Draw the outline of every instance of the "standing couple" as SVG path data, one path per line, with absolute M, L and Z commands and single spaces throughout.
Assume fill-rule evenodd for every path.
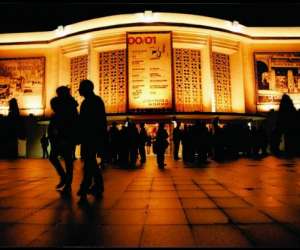
M 94 85 L 90 80 L 81 80 L 79 88 L 79 94 L 85 98 L 80 107 L 80 112 L 78 115 L 77 108 L 78 104 L 71 95 L 69 89 L 65 86 L 58 87 L 56 91 L 57 96 L 51 99 L 51 107 L 54 113 L 50 121 L 48 129 L 48 134 L 51 145 L 50 160 L 60 177 L 60 181 L 56 187 L 58 189 L 62 189 L 62 194 L 70 194 L 73 175 L 73 154 L 77 143 L 81 145 L 81 154 L 84 161 L 83 174 L 83 178 L 77 195 L 80 196 L 80 203 L 87 201 L 87 194 L 91 194 L 100 199 L 104 190 L 103 177 L 100 169 L 97 164 L 97 156 L 99 153 L 103 161 L 104 148 L 107 137 L 107 123 L 104 104 L 101 98 L 93 93 Z M 65 172 L 58 158 L 59 156 L 63 157 L 66 167 Z

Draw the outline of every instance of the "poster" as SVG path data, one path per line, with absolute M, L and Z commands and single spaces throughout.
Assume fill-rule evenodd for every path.
M 8 101 L 12 98 L 16 98 L 20 109 L 39 109 L 43 108 L 43 90 L 45 74 L 45 57 L 39 57 L 37 58 L 0 58 L 0 109 L 7 109 L 8 105 Z
M 150 109 L 172 109 L 172 65 L 171 32 L 155 32 L 157 33 L 148 32 L 146 33 L 127 33 L 128 70 L 128 84 L 129 110 Z
M 300 52 L 262 52 L 254 54 L 255 64 L 256 79 L 257 93 L 257 111 L 268 111 L 271 109 L 277 110 L 282 96 L 285 93 L 289 95 L 293 101 L 296 108 L 300 108 Z

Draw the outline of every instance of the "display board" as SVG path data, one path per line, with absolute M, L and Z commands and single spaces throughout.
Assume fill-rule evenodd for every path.
M 257 111 L 268 111 L 271 109 L 277 110 L 282 96 L 285 93 L 289 95 L 297 108 L 300 108 L 300 52 L 260 52 L 254 54 L 255 66 L 256 79 L 257 93 Z
M 172 57 L 171 32 L 148 32 L 146 33 L 127 33 L 127 45 L 128 67 L 128 98 L 129 100 L 128 105 L 129 111 L 135 110 L 153 109 L 157 110 L 158 109 L 168 110 L 173 108 L 172 97 Z
M 39 57 L 37 58 L 0 58 L 0 109 L 7 109 L 8 105 L 8 101 L 12 98 L 16 98 L 20 109 L 39 109 L 43 108 L 43 89 L 45 78 L 45 57 Z

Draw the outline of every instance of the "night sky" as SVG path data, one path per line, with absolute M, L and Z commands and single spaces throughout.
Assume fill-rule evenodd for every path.
M 81 21 L 99 17 L 117 14 L 142 12 L 145 10 L 150 10 L 160 12 L 175 12 L 201 15 L 220 18 L 233 21 L 236 20 L 246 26 L 300 26 L 300 1 L 271 2 L 266 0 L 262 1 L 253 1 L 247 0 L 241 1 L 233 0 L 229 1 L 223 0 L 208 0 L 204 1 L 198 0 L 187 0 L 143 1 L 138 0 L 126 1 L 117 0 L 103 1 L 80 1 L 75 1 L 9 1 L 0 3 L 0 33 L 43 31 L 48 31 L 56 29 L 60 25 L 66 25 Z

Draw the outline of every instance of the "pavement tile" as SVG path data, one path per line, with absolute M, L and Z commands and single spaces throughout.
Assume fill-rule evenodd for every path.
M 243 200 L 239 198 L 213 198 L 213 200 L 219 207 L 224 208 L 241 208 L 250 207 L 251 205 Z
M 146 198 L 150 198 L 150 192 L 146 191 L 127 191 L 122 194 L 123 199 L 124 198 L 129 199 Z
M 286 247 L 299 248 L 300 246 L 300 240 L 298 236 L 298 238 L 293 234 L 287 231 L 283 228 L 280 226 L 276 224 L 252 224 L 254 225 L 248 224 L 250 225 L 239 225 L 240 228 L 253 240 L 256 247 L 270 247 L 279 248 Z
M 233 222 L 238 223 L 265 223 L 272 222 L 272 220 L 261 212 L 254 208 L 226 208 L 224 210 L 229 217 L 230 217 Z
M 30 209 L 14 208 L 10 208 L 6 209 L 2 208 L 0 210 L 0 223 L 9 223 L 18 222 L 36 212 L 38 210 L 34 209 Z
M 147 216 L 146 211 L 145 209 L 110 209 L 112 210 L 108 210 L 107 214 L 106 214 L 101 218 L 101 222 L 98 224 L 109 225 L 143 225 Z
M 150 196 L 150 198 L 176 198 L 178 197 L 178 193 L 175 191 L 151 191 Z
M 115 203 L 114 208 L 119 209 L 146 209 L 149 205 L 150 199 L 126 199 L 122 198 Z
M 190 185 L 186 184 L 176 184 L 175 187 L 177 190 L 199 190 L 201 189 L 197 186 L 193 184 Z
M 100 225 L 96 230 L 92 232 L 90 245 L 98 247 L 123 247 L 121 248 L 135 247 L 133 248 L 139 247 L 140 240 L 142 233 L 143 225 Z
M 299 208 L 297 209 L 293 207 L 283 206 L 284 207 L 268 208 L 269 207 L 262 208 L 262 210 L 275 220 L 282 223 L 300 223 L 300 218 L 299 213 L 300 215 L 300 210 Z
M 284 204 L 271 196 L 262 195 L 260 196 L 250 196 L 244 197 L 244 201 L 245 200 L 254 206 L 259 207 L 282 207 L 283 205 Z
M 187 225 L 146 225 L 142 236 L 141 247 L 196 247 L 195 242 L 192 233 L 190 229 Z
M 236 197 L 236 195 L 228 191 L 224 190 L 205 190 L 205 192 L 208 196 L 213 197 L 227 198 L 228 197 Z
M 224 187 L 220 185 L 210 184 L 211 185 L 207 184 L 207 185 L 202 184 L 201 186 L 200 184 L 201 189 L 206 190 L 204 191 L 209 190 L 213 190 L 224 191 L 225 189 Z
M 96 226 L 88 225 L 65 225 L 60 224 L 53 226 L 49 227 L 47 231 L 44 232 L 32 241 L 30 243 L 27 247 L 65 247 L 86 246 L 90 246 L 93 240 L 92 236 L 95 236 Z
M 216 204 L 211 200 L 207 198 L 181 198 L 182 206 L 184 208 L 217 208 Z
M 152 224 L 163 225 L 186 224 L 188 223 L 184 213 L 183 209 L 149 209 L 145 223 L 146 224 Z
M 182 206 L 179 199 L 175 198 L 151 198 L 149 204 L 149 209 L 158 209 L 167 208 L 165 209 L 172 208 L 182 208 Z
M 193 190 L 189 191 L 191 190 L 178 190 L 177 193 L 178 191 L 178 196 L 181 198 L 207 198 L 207 196 L 204 192 L 200 191 L 196 190 L 198 191 Z
M 185 209 L 185 212 L 187 216 L 189 223 L 194 225 L 201 224 L 224 224 L 228 223 L 228 219 L 226 216 L 221 210 L 217 209 Z
M 20 224 L 14 224 L 1 231 L 0 243 L 0 247 L 23 247 L 28 245 L 29 244 L 40 235 L 48 229 L 48 226 L 44 225 L 40 225 Z
M 212 248 L 221 247 L 239 247 L 237 248 L 251 247 L 251 243 L 249 241 L 241 232 L 241 231 L 231 225 L 196 225 L 192 227 L 193 233 L 198 247 L 214 247 Z

